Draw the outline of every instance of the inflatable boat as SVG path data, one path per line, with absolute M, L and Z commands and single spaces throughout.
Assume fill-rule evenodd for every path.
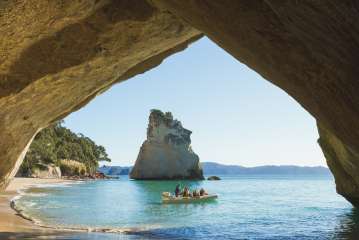
M 184 197 L 180 196 L 176 197 L 172 195 L 168 192 L 164 192 L 163 194 L 162 192 L 162 203 L 167 203 L 165 204 L 172 203 L 190 203 L 205 202 L 214 200 L 218 198 L 218 195 L 214 194 L 210 194 L 196 197 Z

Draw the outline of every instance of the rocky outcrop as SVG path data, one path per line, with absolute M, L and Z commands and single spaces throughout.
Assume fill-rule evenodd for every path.
M 337 1 L 277 1 L 273 0 L 253 1 L 217 1 L 205 0 L 201 1 L 191 0 L 153 0 L 160 8 L 182 18 L 187 22 L 198 29 L 236 58 L 285 91 L 296 100 L 314 117 L 321 128 L 319 132 L 321 145 L 328 161 L 328 164 L 336 179 L 338 192 L 358 207 L 359 184 L 357 180 L 359 173 L 359 140 L 359 70 L 358 66 L 359 52 L 359 3 L 353 0 Z
M 43 178 L 61 178 L 62 176 L 61 172 L 60 167 L 57 166 L 53 164 L 47 164 L 37 163 L 32 166 L 32 168 L 28 172 L 18 173 L 18 175 L 16 176 L 23 177 Z
M 217 176 L 211 176 L 206 179 L 212 181 L 215 180 L 213 181 L 220 180 L 221 180 L 221 178 Z
M 181 121 L 174 120 L 172 114 L 169 112 L 164 113 L 158 110 L 151 110 L 147 132 L 147 138 L 142 145 L 134 166 L 129 176 L 133 179 L 203 179 L 203 172 L 199 161 L 199 157 L 194 153 L 191 147 L 191 141 L 190 136 L 192 132 L 182 127 Z
M 43 168 L 39 167 L 40 168 L 34 168 L 32 173 L 31 177 L 42 178 L 61 178 L 62 175 L 59 167 L 54 165 L 55 164 L 47 164 L 49 165 L 44 165 Z
M 75 111 L 83 106 L 93 98 L 113 85 L 156 66 L 166 57 L 187 47 L 189 43 L 201 37 L 201 33 L 168 12 L 161 11 L 144 0 L 84 0 L 74 1 L 21 0 L 17 1 L 0 1 L 0 113 L 0 190 L 4 188 L 17 171 L 33 137 L 39 130 Z
M 332 172 L 335 178 L 336 188 L 337 192 L 343 196 L 356 206 L 359 206 L 359 167 L 358 165 L 359 153 L 345 145 L 341 140 L 329 131 L 325 129 L 325 127 L 318 125 L 320 137 L 318 141 L 321 147 L 326 159 L 328 166 Z
M 359 3 L 353 0 L 333 1 L 290 1 L 260 0 L 256 1 L 168 0 L 85 0 L 75 1 L 19 0 L 0 2 L 0 169 L 0 188 L 4 188 L 16 171 L 33 137 L 38 130 L 78 109 L 114 84 L 156 66 L 166 57 L 182 49 L 201 36 L 201 31 L 240 61 L 256 71 L 268 80 L 285 91 L 302 105 L 317 121 L 320 126 L 320 142 L 336 181 L 339 193 L 356 205 L 359 188 L 357 179 L 359 163 L 359 87 L 357 62 L 359 58 Z

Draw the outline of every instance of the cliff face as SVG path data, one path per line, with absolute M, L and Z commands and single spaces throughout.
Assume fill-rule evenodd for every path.
M 201 166 L 199 162 L 199 158 L 193 151 L 191 147 L 191 141 L 190 136 L 192 132 L 182 127 L 181 121 L 174 120 L 172 114 L 169 112 L 164 113 L 158 110 L 152 110 L 149 118 L 149 122 L 147 130 L 147 138 L 142 145 L 138 157 L 130 174 L 130 177 L 134 179 L 203 179 L 203 174 Z
M 39 130 L 75 111 L 115 83 L 120 82 L 160 64 L 164 58 L 187 47 L 189 43 L 201 37 L 201 33 L 167 12 L 160 11 L 144 0 L 86 0 L 74 1 L 22 0 L 18 1 L 0 1 L 0 135 L 0 189 L 4 188 L 17 171 L 33 137 Z
M 288 0 L 280 1 L 271 0 L 257 1 L 217 1 L 205 0 L 201 1 L 191 0 L 184 1 L 178 0 L 153 0 L 160 7 L 183 19 L 198 29 L 240 61 L 247 65 L 268 80 L 285 91 L 302 105 L 316 120 L 319 126 L 320 142 L 329 166 L 335 177 L 338 192 L 358 207 L 359 185 L 359 93 L 359 70 L 358 66 L 359 52 L 359 6 L 358 1 L 351 0 L 339 1 L 292 1 Z
M 18 168 L 29 144 L 38 130 L 78 109 L 114 84 L 156 66 L 166 57 L 185 48 L 189 43 L 199 38 L 202 32 L 236 58 L 285 91 L 296 100 L 316 119 L 319 126 L 320 142 L 336 181 L 338 192 L 358 206 L 359 184 L 357 180 L 359 163 L 359 69 L 357 65 L 359 57 L 359 6 L 356 0 L 330 1 L 283 1 L 265 0 L 261 1 L 163 0 L 139 1 L 121 0 L 85 0 L 75 1 L 19 0 L 15 1 L 0 1 L 0 168 L 0 189 L 5 187 Z
M 26 172 L 22 172 L 22 173 L 19 171 L 16 176 L 21 177 L 25 177 L 44 178 L 61 178 L 62 174 L 60 169 L 61 168 L 53 164 L 44 164 L 38 163 L 33 166 L 32 170 L 25 173 Z
M 320 137 L 318 140 L 326 159 L 328 166 L 332 172 L 335 178 L 336 188 L 337 192 L 343 196 L 348 200 L 355 206 L 359 206 L 359 166 L 358 162 L 359 158 L 359 154 L 356 150 L 352 149 L 345 144 L 337 137 L 334 134 L 327 130 L 323 126 L 319 125 L 318 126 Z

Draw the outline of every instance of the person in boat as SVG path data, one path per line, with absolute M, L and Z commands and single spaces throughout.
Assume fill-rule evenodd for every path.
M 193 191 L 192 196 L 195 197 L 199 197 L 200 195 L 197 189 L 196 189 L 194 190 Z
M 179 196 L 181 192 L 180 186 L 181 185 L 177 184 L 175 190 L 175 196 L 178 197 Z
M 189 190 L 187 186 L 185 186 L 183 192 L 183 197 L 189 197 L 190 195 L 190 194 Z
M 200 196 L 208 195 L 208 194 L 202 187 L 200 190 Z

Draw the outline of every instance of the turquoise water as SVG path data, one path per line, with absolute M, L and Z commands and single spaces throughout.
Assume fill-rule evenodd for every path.
M 95 234 L 86 236 L 86 239 L 92 238 L 97 239 L 359 239 L 359 214 L 352 206 L 336 193 L 333 179 L 327 176 L 223 176 L 221 181 L 181 181 L 182 185 L 186 184 L 193 188 L 204 187 L 208 192 L 220 194 L 218 200 L 213 202 L 200 204 L 187 204 L 167 205 L 161 204 L 160 192 L 173 190 L 178 181 L 133 181 L 123 178 L 119 180 L 90 181 L 84 183 L 32 189 L 17 200 L 16 205 L 27 214 L 47 225 L 66 227 L 119 229 L 130 228 L 133 232 L 126 234 Z

